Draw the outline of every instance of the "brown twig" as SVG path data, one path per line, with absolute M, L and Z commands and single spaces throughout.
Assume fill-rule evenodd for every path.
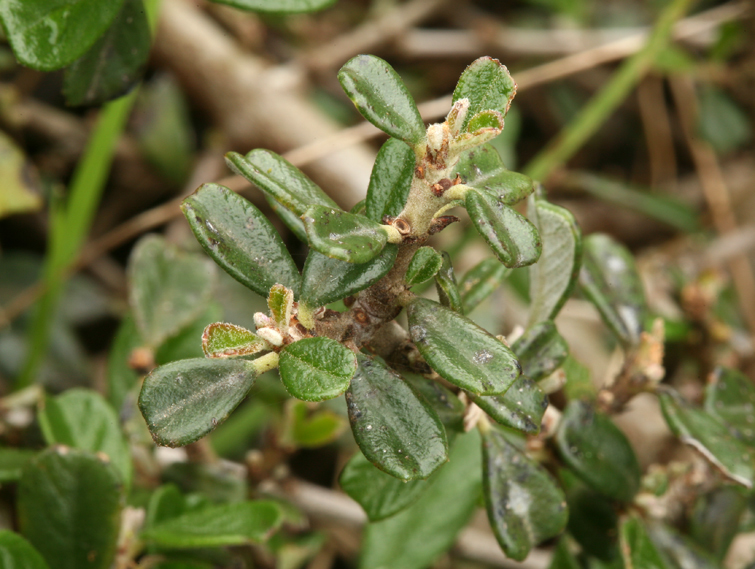
M 662 79 L 656 75 L 650 74 L 638 87 L 638 102 L 649 156 L 650 168 L 650 186 L 656 188 L 662 185 L 673 184 L 677 176 L 677 170 L 672 131 L 665 99 Z

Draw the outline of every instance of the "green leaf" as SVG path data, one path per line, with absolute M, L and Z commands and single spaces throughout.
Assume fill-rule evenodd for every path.
M 120 412 L 128 394 L 139 380 L 139 374 L 128 365 L 132 351 L 143 343 L 132 316 L 127 315 L 121 322 L 111 346 L 107 364 L 107 376 L 108 398 L 114 409 Z
M 85 451 L 63 447 L 52 447 L 26 463 L 18 489 L 18 519 L 20 531 L 41 554 L 53 569 L 108 569 L 114 558 L 120 523 L 120 514 L 124 498 L 119 474 L 112 465 Z
M 186 506 L 186 501 L 183 495 L 177 486 L 174 483 L 164 484 L 155 490 L 150 497 L 144 526 L 146 530 L 154 527 L 165 521 L 179 516 L 184 513 Z
M 618 555 L 616 540 L 618 532 L 618 519 L 615 504 L 603 495 L 596 492 L 580 481 L 573 472 L 563 468 L 560 472 L 561 483 L 567 494 L 567 502 L 569 514 L 567 529 L 569 533 L 579 544 L 582 550 L 587 554 L 608 562 L 616 559 Z
M 215 184 L 203 184 L 196 192 L 185 199 L 181 207 L 197 239 L 208 254 L 232 277 L 263 297 L 267 297 L 269 289 L 276 284 L 281 284 L 298 294 L 301 279 L 299 272 L 280 236 L 263 214 L 250 202 L 226 188 Z
M 463 153 L 454 169 L 461 177 L 465 185 L 485 192 L 507 205 L 513 205 L 530 195 L 534 190 L 533 182 L 530 178 L 522 174 L 506 169 L 496 149 L 490 144 L 485 144 Z
M 753 413 L 755 406 L 755 386 L 749 378 L 737 370 L 721 367 L 717 367 L 711 375 L 706 386 L 705 409 L 708 413 L 717 418 L 731 429 L 736 437 L 755 446 L 755 417 Z
M 596 306 L 604 321 L 620 341 L 626 346 L 636 345 L 639 341 L 646 310 L 643 287 L 631 253 L 623 246 L 607 235 L 601 234 L 594 234 L 587 237 L 584 242 L 584 254 L 579 277 L 579 283 L 586 297 Z
M 730 479 L 748 488 L 752 488 L 755 480 L 755 447 L 735 437 L 723 423 L 703 410 L 690 406 L 674 391 L 668 389 L 658 394 L 664 417 L 672 432 L 684 442 L 694 448 Z
M 329 257 L 356 264 L 367 263 L 378 255 L 387 243 L 387 234 L 381 225 L 362 216 L 348 213 L 341 210 L 322 206 L 311 206 L 302 217 L 311 248 Z
M 393 568 L 398 569 L 424 569 L 432 564 L 439 555 L 451 547 L 457 535 L 467 524 L 474 511 L 481 489 L 480 469 L 476 467 L 480 460 L 480 450 L 479 436 L 476 431 L 458 437 L 450 454 L 449 463 L 442 468 L 426 490 L 412 506 L 389 518 L 367 526 L 364 538 L 359 569 Z
M 668 561 L 669 569 L 680 567 L 684 569 L 720 569 L 721 563 L 712 557 L 696 543 L 666 524 L 656 522 L 652 522 L 646 527 L 650 538 L 659 551 Z
M 214 2 L 229 5 L 244 10 L 267 13 L 297 13 L 318 11 L 326 8 L 334 4 L 336 0 L 211 0 Z
M 404 209 L 410 190 L 415 168 L 415 155 L 411 148 L 402 141 L 394 138 L 389 138 L 383 145 L 378 153 L 372 170 L 365 203 L 365 213 L 368 218 L 381 224 L 385 216 L 396 217 Z
M 505 116 L 516 93 L 516 85 L 506 67 L 497 60 L 489 57 L 481 57 L 468 66 L 462 74 L 453 93 L 453 103 L 465 98 L 471 102 L 465 118 L 460 126 L 460 130 L 471 130 L 469 124 L 473 121 L 469 120 L 482 111 L 491 110 L 497 111 Z
M 29 459 L 35 456 L 37 452 L 32 450 L 12 448 L 0 447 L 0 483 L 10 482 L 14 482 L 20 479 L 23 467 Z
M 383 472 L 372 465 L 369 461 L 361 452 L 357 452 L 347 463 L 339 477 L 339 483 L 341 487 L 348 495 L 362 506 L 370 521 L 378 521 L 392 516 L 412 505 L 430 485 L 431 481 L 419 480 L 403 481 Z
M 250 355 L 272 347 L 266 341 L 249 330 L 233 324 L 217 322 L 209 325 L 204 329 L 202 336 L 202 350 L 207 358 L 221 358 Z
M 17 533 L 7 530 L 0 530 L 0 566 L 4 569 L 50 569 L 42 556 L 30 543 Z
M 435 381 L 416 374 L 406 374 L 405 379 L 414 389 L 420 395 L 433 407 L 445 427 L 450 443 L 455 432 L 463 432 L 463 421 L 466 407 L 452 391 Z
M 350 60 L 339 70 L 338 77 L 342 87 L 364 118 L 386 133 L 415 147 L 424 142 L 426 134 L 425 126 L 414 101 L 400 77 L 386 61 L 371 55 L 358 55 Z
M 510 558 L 521 561 L 526 558 L 532 548 L 539 543 L 560 533 L 566 525 L 568 514 L 564 493 L 551 476 L 543 467 L 530 459 L 493 427 L 482 431 L 483 484 L 487 513 L 493 531 L 505 554 Z
M 531 327 L 512 345 L 512 349 L 519 359 L 522 369 L 522 373 L 534 381 L 538 381 L 552 374 L 566 359 L 569 353 L 569 346 L 557 330 L 552 321 L 543 321 Z
M 346 424 L 344 417 L 326 408 L 321 408 L 314 411 L 310 410 L 307 403 L 290 398 L 286 406 L 286 427 L 283 438 L 286 443 L 295 447 L 314 448 L 320 447 L 334 442 L 341 434 L 345 430 Z
M 620 527 L 621 550 L 623 560 L 626 566 L 631 568 L 654 569 L 673 569 L 674 566 L 669 564 L 650 539 L 642 521 L 635 516 L 631 516 L 624 520 Z
M 514 355 L 508 347 L 470 320 L 428 299 L 418 298 L 408 305 L 407 310 L 411 338 L 428 364 L 446 380 L 472 393 L 479 395 L 497 395 L 505 393 L 521 373 L 521 369 Z
M 145 378 L 139 398 L 139 407 L 146 421 L 153 438 L 157 444 L 174 447 L 189 444 L 206 435 L 225 419 L 246 395 L 254 382 L 256 375 L 253 363 L 242 359 L 206 359 L 200 358 L 174 362 L 157 368 Z
M 97 105 L 118 97 L 129 91 L 140 78 L 148 59 L 151 41 L 149 25 L 142 0 L 123 0 L 121 9 L 110 26 L 88 51 L 75 61 L 65 72 L 63 90 L 67 104 L 75 106 L 80 105 Z
M 307 243 L 306 231 L 305 231 L 303 223 L 299 216 L 281 204 L 268 194 L 264 194 L 265 199 L 275 213 L 283 222 L 296 236 L 302 243 Z
M 745 491 L 740 487 L 727 485 L 715 489 L 698 497 L 689 522 L 689 534 L 691 539 L 712 554 L 720 563 L 724 560 L 732 542 L 740 530 L 740 521 L 748 505 Z
M 272 317 L 281 333 L 284 334 L 288 333 L 290 318 L 291 320 L 294 299 L 293 292 L 282 285 L 274 285 L 270 290 L 268 298 L 268 305 Z
M 312 307 L 322 306 L 354 294 L 369 287 L 387 274 L 393 266 L 398 252 L 398 246 L 391 244 L 387 244 L 379 255 L 367 263 L 357 264 L 330 258 L 312 249 L 309 253 L 304 265 L 302 291 L 300 302 Z M 328 274 L 328 279 L 322 276 Z
M 512 386 L 504 395 L 496 396 L 480 396 L 469 394 L 473 402 L 477 405 L 499 424 L 530 434 L 535 434 L 540 431 L 543 415 L 548 406 L 549 402 L 547 395 L 543 393 L 533 380 L 523 375 L 516 379 Z
M 542 243 L 542 253 L 538 262 L 529 268 L 531 306 L 528 327 L 542 321 L 553 319 L 571 294 L 575 285 L 581 261 L 582 251 L 581 233 L 572 214 L 568 210 L 552 204 L 541 198 L 531 197 L 528 206 L 528 215 L 537 229 Z
M 9 42 L 18 60 L 24 65 L 42 71 L 50 71 L 67 66 L 86 52 L 114 21 L 124 0 L 114 0 L 104 3 L 99 0 L 24 0 L 0 3 L 0 17 Z
M 639 488 L 641 470 L 635 454 L 628 440 L 608 416 L 596 411 L 591 404 L 583 401 L 576 400 L 570 402 L 565 409 L 556 434 L 557 449 L 565 463 L 594 490 L 599 492 L 610 498 L 623 502 L 631 502 Z
M 705 140 L 720 154 L 727 154 L 744 146 L 753 139 L 753 134 L 747 113 L 724 91 L 709 85 L 700 91 L 699 102 L 700 106 L 697 129 L 701 138 Z
M 413 286 L 428 281 L 440 270 L 443 263 L 443 256 L 431 247 L 421 247 L 416 251 L 409 264 L 405 277 L 405 282 L 407 286 Z
M 315 402 L 334 398 L 346 391 L 357 368 L 356 354 L 338 342 L 326 337 L 316 337 L 303 339 L 287 345 L 280 351 L 279 370 L 281 380 L 290 394 L 302 400 Z
M 357 371 L 346 394 L 349 417 L 354 437 L 362 452 L 376 467 L 402 480 L 425 479 L 448 459 L 448 448 L 445 430 L 437 414 L 429 404 L 417 395 L 411 387 L 397 374 L 380 361 L 360 354 L 357 358 L 358 364 Z
M 36 188 L 36 174 L 23 152 L 12 139 L 0 131 L 0 176 L 3 181 L 3 190 L 0 194 L 0 218 L 15 214 L 26 213 L 38 210 L 42 207 L 43 202 Z
M 471 190 L 465 194 L 465 206 L 472 222 L 479 233 L 486 241 L 499 259 L 506 267 L 515 268 L 530 265 L 536 262 L 540 256 L 542 247 L 538 233 L 534 225 L 528 220 L 509 207 L 486 192 Z
M 465 273 L 458 286 L 465 315 L 469 313 L 498 288 L 508 275 L 510 271 L 495 258 L 487 258 L 482 261 Z
M 188 326 L 184 328 L 175 336 L 164 342 L 156 352 L 154 357 L 156 364 L 161 365 L 184 359 L 198 358 L 205 356 L 201 341 L 197 340 L 203 337 L 206 327 L 217 321 L 222 316 L 223 308 L 215 301 L 211 301 L 206 307 L 205 311 Z
M 117 414 L 102 396 L 91 390 L 80 388 L 75 388 L 66 391 L 59 396 L 46 398 L 38 416 L 39 423 L 48 445 L 60 444 L 96 453 L 104 453 L 118 471 L 126 487 L 130 486 L 132 471 L 131 457 L 128 445 L 122 434 Z
M 144 532 L 141 536 L 148 542 L 165 547 L 176 548 L 194 548 L 239 545 L 264 542 L 279 528 L 283 520 L 281 509 L 275 502 L 259 500 L 213 506 L 186 513 L 157 524 Z
M 460 314 L 463 310 L 461 298 L 457 285 L 454 271 L 451 263 L 450 256 L 446 251 L 441 252 L 442 258 L 442 264 L 440 270 L 435 274 L 436 290 L 441 304 Z
M 583 569 L 574 555 L 571 551 L 569 545 L 569 541 L 567 537 L 562 537 L 559 541 L 554 551 L 552 559 L 548 569 Z
M 214 267 L 203 256 L 181 252 L 161 237 L 150 235 L 140 240 L 131 255 L 128 272 L 131 287 L 130 302 L 137 327 L 144 341 L 152 348 L 156 348 L 168 338 L 175 335 L 184 327 L 193 321 L 204 309 L 211 296 L 215 283 Z
M 322 189 L 313 182 L 300 170 L 282 157 L 272 151 L 261 149 L 255 149 L 248 153 L 245 157 L 233 152 L 226 154 L 226 161 L 232 170 L 244 177 L 298 216 L 302 216 L 310 206 L 317 205 L 338 209 L 338 205 L 324 193 Z
M 476 114 L 470 119 L 467 125 L 467 130 L 471 133 L 476 133 L 481 130 L 495 130 L 500 132 L 504 127 L 503 116 L 498 111 L 488 110 Z

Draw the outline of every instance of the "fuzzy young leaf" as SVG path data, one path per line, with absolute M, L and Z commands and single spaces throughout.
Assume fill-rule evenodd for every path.
M 268 298 L 268 304 L 272 317 L 281 333 L 285 335 L 288 331 L 290 318 L 291 318 L 294 298 L 292 291 L 281 285 L 274 285 L 270 290 Z
M 25 0 L 18 2 L 0 2 L 0 17 L 9 42 L 18 60 L 24 65 L 42 71 L 50 71 L 67 66 L 80 57 L 88 50 L 113 22 L 122 6 L 124 0 L 114 0 L 106 2 L 99 0 Z
M 302 293 L 299 301 L 311 307 L 319 307 L 357 293 L 367 288 L 385 276 L 393 266 L 398 252 L 398 247 L 393 244 L 387 244 L 379 255 L 367 263 L 357 264 L 330 258 L 312 249 L 309 253 L 304 264 Z
M 214 2 L 228 5 L 239 9 L 265 13 L 280 14 L 301 13 L 318 11 L 326 8 L 334 4 L 336 0 L 211 0 Z
M 485 144 L 463 153 L 454 169 L 461 177 L 465 185 L 488 193 L 507 205 L 513 205 L 530 195 L 534 191 L 533 181 L 523 174 L 506 169 L 496 149 L 490 144 Z
M 605 234 L 593 234 L 585 239 L 582 266 L 579 275 L 579 283 L 587 298 L 596 306 L 604 321 L 620 341 L 626 346 L 636 345 L 639 341 L 645 313 L 645 303 L 643 287 L 631 253 L 625 247 Z
M 357 368 L 357 362 L 355 354 L 337 341 L 324 337 L 304 338 L 286 346 L 280 351 L 279 369 L 281 380 L 290 394 L 302 400 L 315 402 L 334 398 L 346 391 Z
M 460 294 L 457 285 L 454 271 L 451 263 L 450 256 L 447 252 L 442 251 L 442 264 L 439 271 L 435 274 L 436 290 L 441 304 L 458 313 L 462 313 L 463 308 Z
M 298 216 L 302 215 L 311 205 L 319 205 L 338 209 L 337 204 L 324 193 L 322 189 L 313 182 L 299 169 L 277 154 L 271 151 L 263 149 L 256 149 L 243 156 L 234 152 L 226 153 L 226 162 L 233 171 L 244 177 Z
M 625 566 L 634 568 L 653 569 L 671 569 L 674 567 L 668 564 L 665 558 L 658 550 L 650 538 L 641 520 L 634 515 L 624 520 L 620 527 L 621 552 Z
M 207 358 L 222 358 L 249 355 L 257 353 L 262 350 L 271 348 L 269 344 L 251 331 L 233 324 L 217 322 L 207 326 L 202 335 L 202 350 Z
M 505 393 L 521 373 L 521 369 L 514 355 L 508 347 L 467 318 L 428 299 L 416 298 L 407 307 L 407 311 L 411 338 L 423 357 L 432 368 L 448 381 L 472 393 L 479 395 L 499 395 Z
M 192 548 L 230 546 L 264 542 L 279 528 L 283 521 L 283 517 L 280 507 L 274 502 L 261 500 L 211 506 L 196 511 L 192 511 L 159 523 L 141 534 L 145 540 L 159 546 L 173 548 Z
M 596 411 L 591 404 L 583 401 L 576 400 L 570 402 L 565 410 L 556 435 L 556 442 L 561 457 L 568 466 L 593 489 L 613 499 L 623 502 L 631 502 L 639 488 L 641 470 L 635 454 L 628 440 L 609 417 Z
M 124 498 L 119 474 L 111 464 L 86 451 L 64 447 L 53 447 L 41 453 L 26 464 L 18 488 L 18 519 L 20 531 L 54 569 L 108 569 L 115 555 L 122 505 Z
M 527 557 L 532 548 L 541 542 L 560 533 L 566 525 L 568 515 L 565 497 L 557 483 L 543 467 L 530 459 L 493 427 L 482 433 L 483 485 L 488 519 L 499 543 L 508 557 L 520 561 Z
M 711 415 L 717 418 L 729 427 L 737 437 L 751 444 L 755 444 L 755 429 L 753 411 L 755 407 L 755 386 L 749 378 L 737 370 L 719 367 L 711 375 L 706 387 L 705 410 Z
M 516 85 L 506 67 L 497 60 L 489 57 L 481 57 L 468 66 L 462 74 L 453 93 L 453 103 L 465 98 L 471 102 L 465 118 L 460 127 L 461 131 L 470 131 L 471 119 L 483 111 L 494 110 L 505 116 L 516 93 Z
M 204 184 L 196 192 L 185 199 L 182 205 L 182 209 L 197 239 L 208 254 L 232 277 L 258 294 L 266 297 L 270 288 L 278 282 L 298 294 L 301 279 L 299 272 L 281 237 L 262 213 L 247 200 L 222 186 L 214 184 Z
M 383 145 L 378 153 L 372 170 L 365 203 L 365 215 L 370 219 L 381 224 L 385 216 L 395 217 L 405 208 L 415 168 L 415 155 L 411 148 L 402 141 L 395 138 L 389 138 Z
M 533 380 L 538 381 L 552 374 L 566 359 L 569 353 L 569 346 L 557 330 L 552 321 L 544 321 L 530 328 L 512 345 L 512 349 L 519 359 L 522 366 L 522 373 Z
M 465 315 L 469 313 L 498 288 L 508 275 L 510 271 L 495 258 L 487 258 L 482 261 L 465 273 L 458 286 Z
M 421 247 L 415 253 L 410 262 L 406 273 L 405 280 L 407 286 L 413 286 L 428 281 L 440 270 L 443 263 L 443 256 L 431 247 Z
M 529 268 L 530 283 L 530 296 L 531 304 L 528 327 L 540 322 L 553 319 L 571 294 L 575 285 L 581 261 L 582 249 L 581 233 L 572 214 L 567 210 L 549 203 L 544 199 L 532 196 L 528 205 L 528 215 L 538 231 L 542 244 L 542 253 L 538 262 Z
M 523 375 L 516 379 L 512 386 L 504 395 L 496 396 L 480 396 L 469 394 L 473 402 L 477 405 L 499 424 L 530 434 L 536 434 L 540 431 L 543 415 L 549 404 L 549 399 L 531 379 Z
M 50 569 L 42 556 L 30 543 L 17 533 L 9 530 L 0 530 L 0 566 L 6 569 Z
M 465 196 L 465 206 L 472 222 L 499 259 L 506 267 L 516 268 L 534 264 L 540 256 L 542 249 L 540 238 L 535 227 L 531 222 L 509 207 L 486 192 L 474 190 L 469 190 Z
M 437 414 L 431 406 L 415 394 L 412 388 L 397 374 L 379 361 L 360 354 L 357 358 L 358 369 L 346 394 L 349 416 L 354 437 L 362 452 L 376 467 L 402 480 L 425 479 L 448 459 L 448 446 L 444 428 Z
M 496 130 L 500 132 L 504 127 L 503 116 L 497 111 L 491 110 L 487 110 L 474 115 L 469 121 L 467 125 L 467 130 L 471 133 L 476 133 L 481 130 Z
M 174 447 L 189 444 L 206 435 L 225 419 L 246 395 L 254 382 L 256 374 L 253 362 L 240 359 L 205 359 L 201 358 L 177 361 L 157 368 L 145 378 L 139 398 L 139 406 L 155 442 L 161 445 Z
M 348 213 L 341 210 L 322 206 L 311 206 L 302 217 L 309 241 L 312 248 L 329 257 L 357 264 L 367 263 L 380 254 L 387 242 L 388 237 L 386 232 L 381 225 L 362 216 Z

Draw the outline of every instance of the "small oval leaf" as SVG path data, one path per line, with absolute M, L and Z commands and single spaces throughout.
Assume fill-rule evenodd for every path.
M 202 350 L 207 358 L 223 358 L 255 354 L 262 350 L 271 348 L 269 344 L 251 331 L 233 324 L 217 322 L 209 325 L 204 329 L 202 336 Z
M 389 138 L 383 145 L 378 153 L 372 170 L 365 203 L 365 213 L 368 218 L 381 224 L 385 216 L 395 217 L 403 210 L 406 203 L 414 174 L 416 157 L 411 148 L 402 141 L 395 138 Z
M 5 569 L 49 569 L 49 567 L 41 555 L 28 541 L 18 534 L 12 531 L 6 530 L 0 530 L 0 565 Z
M 620 537 L 622 558 L 626 567 L 649 569 L 672 569 L 673 566 L 668 564 L 665 558 L 658 550 L 650 538 L 641 520 L 634 515 L 624 520 L 620 526 Z
M 454 271 L 451 263 L 450 256 L 446 251 L 441 252 L 442 258 L 442 264 L 439 271 L 435 274 L 436 290 L 441 304 L 458 313 L 462 313 L 463 309 L 461 298 L 457 285 Z
M 561 366 L 568 356 L 569 352 L 569 346 L 557 330 L 555 324 L 551 321 L 544 321 L 530 328 L 512 345 L 512 349 L 519 359 L 522 366 L 522 373 L 534 381 L 538 381 L 552 374 L 557 368 Z
M 540 390 L 533 380 L 523 375 L 521 375 L 504 395 L 496 396 L 480 396 L 469 394 L 473 402 L 477 405 L 499 424 L 530 434 L 536 434 L 540 431 L 543 415 L 549 404 L 548 396 Z
M 471 102 L 465 119 L 460 126 L 461 130 L 469 130 L 469 124 L 474 116 L 483 111 L 494 110 L 505 116 L 516 93 L 516 85 L 506 67 L 497 60 L 490 57 L 481 57 L 468 66 L 462 74 L 453 93 L 453 103 L 465 98 Z
M 421 247 L 416 251 L 409 264 L 405 277 L 405 282 L 407 286 L 413 286 L 428 281 L 440 270 L 443 263 L 443 257 L 433 247 Z
M 495 258 L 487 258 L 482 261 L 472 268 L 467 271 L 459 283 L 458 287 L 465 315 L 469 313 L 498 288 L 511 271 L 508 269 Z
M 485 144 L 463 153 L 456 166 L 453 170 L 460 175 L 465 185 L 488 193 L 505 204 L 510 206 L 520 201 L 530 195 L 534 189 L 533 181 L 525 175 L 506 169 L 496 149 L 490 144 Z
M 309 241 L 312 248 L 329 257 L 356 264 L 367 263 L 381 253 L 387 242 L 387 234 L 381 225 L 362 216 L 348 213 L 338 209 L 320 206 L 311 206 L 302 217 Z
M 357 365 L 356 354 L 338 342 L 327 337 L 316 337 L 303 339 L 286 346 L 280 351 L 279 370 L 281 379 L 289 393 L 301 400 L 314 402 L 334 398 L 346 391 L 356 371 Z

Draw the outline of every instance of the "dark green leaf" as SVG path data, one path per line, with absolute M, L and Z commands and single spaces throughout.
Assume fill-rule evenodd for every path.
M 482 111 L 491 110 L 497 111 L 505 116 L 516 93 L 516 84 L 511 77 L 506 67 L 502 65 L 499 61 L 489 57 L 481 57 L 468 66 L 462 74 L 453 93 L 453 103 L 465 98 L 471 102 L 465 118 L 460 127 L 462 131 L 469 130 L 470 119 Z
M 395 217 L 405 208 L 415 169 L 415 155 L 411 148 L 402 141 L 394 138 L 389 138 L 383 145 L 378 153 L 372 170 L 365 203 L 365 213 L 368 218 L 380 224 L 385 216 Z
M 312 248 L 329 257 L 357 264 L 367 263 L 380 254 L 387 242 L 387 234 L 380 224 L 374 222 L 363 216 L 348 213 L 338 209 L 315 205 L 310 207 L 302 217 L 309 242 Z
M 128 445 L 122 434 L 117 414 L 104 398 L 94 391 L 81 388 L 75 388 L 66 391 L 59 396 L 46 398 L 38 416 L 39 423 L 48 445 L 60 444 L 96 453 L 104 453 L 119 472 L 126 487 L 130 485 L 132 470 L 131 458 Z
M 530 378 L 523 375 L 516 379 L 512 386 L 503 396 L 478 396 L 473 394 L 469 395 L 473 402 L 477 405 L 499 424 L 530 434 L 537 434 L 540 430 L 543 415 L 549 404 L 548 398 Z
M 583 569 L 570 549 L 568 538 L 562 537 L 559 541 L 554 551 L 552 559 L 548 569 Z
M 345 391 L 349 386 L 351 379 L 356 372 L 357 362 L 354 352 L 336 341 L 325 337 L 316 337 L 303 339 L 287 345 L 280 351 L 279 370 L 281 380 L 290 394 L 302 400 L 316 402 L 336 397 Z
M 50 71 L 67 66 L 86 52 L 114 21 L 124 0 L 114 0 L 104 3 L 100 0 L 23 0 L 0 2 L 0 17 L 9 42 L 18 60 L 26 66 L 43 71 Z
M 202 336 L 202 350 L 207 358 L 221 358 L 248 355 L 254 354 L 271 347 L 266 341 L 249 330 L 233 324 L 218 322 L 207 326 L 204 330 Z
M 361 215 L 366 215 L 366 198 L 356 203 L 349 211 L 349 213 Z
M 18 534 L 8 530 L 0 530 L 0 566 L 4 569 L 48 569 L 49 567 L 39 552 L 35 550 L 31 544 Z
M 336 0 L 212 0 L 213 2 L 225 4 L 244 10 L 267 13 L 295 13 L 319 11 L 328 7 L 335 3 Z
M 512 349 L 519 359 L 522 367 L 522 373 L 533 380 L 538 381 L 552 374 L 567 358 L 569 351 L 569 346 L 557 330 L 552 321 L 543 321 L 531 327 L 512 345 Z
M 733 540 L 740 530 L 740 520 L 747 507 L 747 501 L 745 493 L 742 488 L 727 484 L 698 497 L 692 514 L 690 518 L 690 537 L 698 544 L 712 554 L 719 562 L 723 561 Z
M 170 483 L 158 487 L 151 495 L 147 509 L 145 523 L 145 529 L 150 529 L 169 519 L 175 518 L 183 514 L 186 508 L 186 501 L 178 487 L 174 484 Z
M 642 522 L 639 518 L 632 516 L 623 521 L 620 527 L 621 550 L 623 559 L 626 566 L 631 568 L 654 569 L 674 569 L 664 557 L 649 538 L 647 531 Z
M 410 386 L 397 374 L 381 362 L 359 354 L 357 371 L 346 394 L 350 422 L 355 439 L 363 453 L 376 467 L 402 480 L 425 479 L 448 459 L 447 442 L 444 428 L 436 412 L 424 399 L 418 397 Z
M 0 447 L 0 483 L 17 481 L 21 475 L 22 469 L 26 462 L 38 453 L 32 450 Z
M 528 215 L 537 229 L 542 243 L 542 253 L 538 262 L 529 268 L 531 306 L 528 326 L 547 320 L 553 319 L 571 294 L 577 279 L 582 253 L 581 233 L 572 214 L 568 210 L 554 205 L 539 197 L 531 197 L 528 206 Z
M 280 236 L 261 212 L 245 199 L 224 187 L 214 184 L 204 184 L 193 194 L 184 200 L 182 208 L 197 239 L 208 254 L 231 276 L 261 296 L 267 297 L 269 289 L 276 283 L 282 284 L 297 294 L 300 287 L 300 275 Z
M 428 299 L 418 298 L 407 306 L 410 335 L 422 356 L 432 368 L 448 381 L 466 390 L 479 395 L 497 395 L 505 393 L 521 373 L 521 369 L 514 355 L 508 347 L 470 320 Z
M 463 153 L 454 169 L 461 177 L 465 185 L 485 192 L 507 205 L 512 205 L 522 200 L 533 192 L 533 181 L 525 175 L 506 169 L 496 149 L 491 144 L 485 144 Z
M 310 410 L 306 403 L 291 398 L 287 403 L 286 412 L 286 429 L 283 439 L 295 447 L 313 448 L 320 447 L 333 442 L 339 437 L 346 427 L 346 422 L 343 417 L 326 408 L 320 408 L 314 411 Z
M 431 247 L 421 247 L 416 251 L 409 264 L 405 277 L 406 286 L 413 286 L 428 281 L 440 270 L 443 263 L 443 256 Z
M 261 149 L 255 149 L 244 157 L 237 153 L 231 152 L 226 155 L 226 161 L 231 169 L 244 177 L 298 216 L 302 216 L 311 205 L 320 205 L 325 207 L 338 208 L 337 204 L 301 171 L 282 157 L 272 151 Z
M 120 10 L 110 26 L 85 54 L 74 62 L 65 72 L 63 91 L 68 105 L 97 105 L 124 94 L 139 80 L 146 64 L 149 53 L 151 40 L 149 26 L 142 0 L 124 0 Z
M 348 462 L 339 476 L 339 484 L 345 492 L 362 506 L 370 521 L 378 521 L 389 517 L 407 508 L 417 501 L 422 494 L 432 482 L 421 480 L 403 481 L 383 472 L 372 465 L 369 461 L 361 452 L 357 452 Z
M 542 247 L 538 233 L 533 224 L 514 210 L 484 191 L 471 190 L 465 194 L 465 206 L 472 222 L 503 264 L 511 269 L 534 264 L 540 256 Z
M 300 301 L 309 306 L 314 307 L 322 306 L 354 294 L 369 287 L 387 274 L 393 266 L 398 252 L 398 247 L 393 244 L 387 244 L 379 255 L 367 263 L 357 264 L 330 258 L 315 251 L 310 251 L 305 262 L 303 273 L 303 283 Z M 329 278 L 322 278 L 325 274 Z
M 416 374 L 407 374 L 405 377 L 406 381 L 431 405 L 438 415 L 445 427 L 449 438 L 449 443 L 451 442 L 453 433 L 463 431 L 463 420 L 466 407 L 452 391 L 435 381 Z
M 268 194 L 264 194 L 265 199 L 275 213 L 296 236 L 302 243 L 307 243 L 306 231 L 305 231 L 303 223 L 298 215 L 281 204 Z
M 567 494 L 569 517 L 567 529 L 569 533 L 579 544 L 583 551 L 604 561 L 615 560 L 618 556 L 616 540 L 618 532 L 618 519 L 614 503 L 604 496 L 594 491 L 584 484 L 570 470 L 562 469 L 560 473 L 562 484 Z
M 224 420 L 246 395 L 254 382 L 256 375 L 252 362 L 239 359 L 200 359 L 180 360 L 157 368 L 145 379 L 139 398 L 139 406 L 156 443 L 170 447 L 182 446 L 195 441 L 204 436 Z
M 358 55 L 350 60 L 340 69 L 338 76 L 341 86 L 363 116 L 374 125 L 388 134 L 413 146 L 421 145 L 426 135 L 426 129 L 412 97 L 401 79 L 392 67 L 382 59 L 371 55 Z
M 676 392 L 669 389 L 658 394 L 664 416 L 672 432 L 685 443 L 693 447 L 729 478 L 747 488 L 752 488 L 755 480 L 755 447 L 735 437 L 724 424 L 704 410 L 695 408 L 686 403 Z
M 262 500 L 213 506 L 183 514 L 160 523 L 144 532 L 141 536 L 147 541 L 164 547 L 184 548 L 214 547 L 264 542 L 275 532 L 284 520 L 279 506 L 275 502 Z
M 493 427 L 482 433 L 483 475 L 483 485 L 488 519 L 499 543 L 508 557 L 520 561 L 527 557 L 531 549 L 539 543 L 560 533 L 566 525 L 568 515 L 564 494 L 556 482 L 544 468 L 530 459 Z
M 584 240 L 584 254 L 579 279 L 580 286 L 587 297 L 597 308 L 606 324 L 624 345 L 636 345 L 639 341 L 645 315 L 645 303 L 643 286 L 630 251 L 607 235 L 601 234 L 592 234 Z
M 586 402 L 576 400 L 569 403 L 565 410 L 556 435 L 556 441 L 559 452 L 565 463 L 593 489 L 613 499 L 624 502 L 630 502 L 639 488 L 641 470 L 635 454 L 628 440 L 609 417 L 596 411 L 592 405 Z
M 458 286 L 461 297 L 464 313 L 468 314 L 499 287 L 502 282 L 509 275 L 509 270 L 495 258 L 487 258 L 482 261 L 466 272 Z
M 442 468 L 426 490 L 412 506 L 389 518 L 367 526 L 359 569 L 424 569 L 432 564 L 438 556 L 449 548 L 473 514 L 481 489 L 480 470 L 477 466 L 480 460 L 479 434 L 475 431 L 458 437 L 450 455 L 449 463 Z
M 675 569 L 679 567 L 683 569 L 720 569 L 721 564 L 714 559 L 696 543 L 679 533 L 668 525 L 658 522 L 648 524 L 647 530 L 650 538 L 659 551 L 668 561 L 668 569 Z
M 128 365 L 129 359 L 133 350 L 142 345 L 142 341 L 132 317 L 128 314 L 121 322 L 111 345 L 107 366 L 108 400 L 119 413 L 128 394 L 139 380 L 139 374 Z
M 85 451 L 54 446 L 26 463 L 18 489 L 18 518 L 20 531 L 41 554 L 53 569 L 108 569 L 115 555 L 123 496 L 119 474 L 112 465 Z
M 444 251 L 442 253 L 442 264 L 440 270 L 435 274 L 436 290 L 441 304 L 460 314 L 463 310 L 461 298 L 457 285 L 454 271 L 450 259 L 450 255 Z
M 722 367 L 718 367 L 710 377 L 706 389 L 705 407 L 706 411 L 728 426 L 737 437 L 751 444 L 755 444 L 755 386 L 749 378 L 737 370 Z
M 144 341 L 152 348 L 156 348 L 168 338 L 175 335 L 201 314 L 210 298 L 215 284 L 214 266 L 200 255 L 183 253 L 160 237 L 151 235 L 140 240 L 132 253 L 128 269 L 130 284 L 130 302 L 137 327 Z

